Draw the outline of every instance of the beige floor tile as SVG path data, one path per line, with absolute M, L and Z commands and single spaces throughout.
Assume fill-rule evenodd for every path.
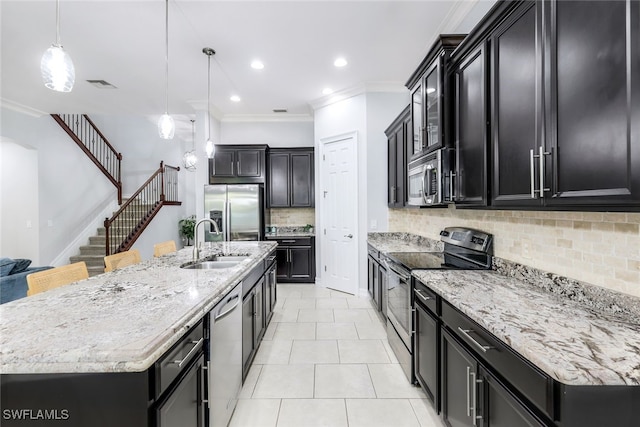
M 347 299 L 348 304 L 349 308 L 353 309 L 357 308 L 368 309 L 372 307 L 371 299 L 369 298 L 355 297 L 357 298 L 351 298 Z
M 301 290 L 293 289 L 283 289 L 280 287 L 284 285 L 278 285 L 277 292 L 277 298 L 280 299 L 285 299 L 290 297 L 293 298 L 301 298 L 302 296 L 302 292 Z
M 297 321 L 299 309 L 295 308 L 275 308 L 274 311 L 273 316 L 271 320 L 272 323 L 289 322 L 295 322 Z
M 401 366 L 397 364 L 369 364 L 368 367 L 375 389 L 377 398 L 409 398 L 424 399 L 426 396 L 420 387 L 413 386 L 407 379 L 402 370 Z
M 413 408 L 421 427 L 445 427 L 445 425 L 437 414 L 432 402 L 428 399 L 409 399 L 410 403 Z
M 288 364 L 291 353 L 292 345 L 293 341 L 289 340 L 279 340 L 267 341 L 263 340 L 255 357 L 253 363 L 261 365 L 274 364 Z
M 383 344 L 381 340 L 338 340 L 338 346 L 340 359 L 340 363 L 346 364 L 353 363 L 390 363 L 390 360 Z
M 276 427 L 280 406 L 280 399 L 240 399 L 238 402 L 231 420 L 229 427 Z
M 419 423 L 410 403 L 407 399 L 347 399 L 346 402 L 349 427 L 420 427 Z
M 318 323 L 316 329 L 316 337 L 318 340 L 331 339 L 358 339 L 357 331 L 354 323 L 349 322 L 347 323 Z
M 302 298 L 315 298 L 322 299 L 331 297 L 331 292 L 329 289 L 318 286 L 314 286 L 314 287 L 302 290 Z
M 280 427 L 348 427 L 345 403 L 343 399 L 283 399 L 281 404 L 277 426 Z
M 249 370 L 245 379 L 243 386 L 239 395 L 240 398 L 251 398 L 256 384 L 262 368 L 262 366 L 254 363 Z
M 331 289 L 331 297 L 334 298 L 354 298 L 356 297 L 352 294 Z
M 315 331 L 316 327 L 316 323 L 295 323 L 283 322 L 278 324 L 274 335 L 273 340 L 288 340 L 303 339 L 312 340 L 316 338 Z
M 336 322 L 370 322 L 372 321 L 367 309 L 334 309 L 334 316 Z
M 261 371 L 253 393 L 253 398 L 313 398 L 314 394 L 314 365 L 264 365 Z
M 273 319 L 268 326 L 263 336 L 263 340 L 272 340 L 275 333 L 276 327 L 277 329 L 278 322 L 274 322 Z
M 335 365 L 316 365 L 315 382 L 315 392 L 314 396 L 317 398 L 375 398 L 375 391 L 366 365 L 362 364 L 337 364 Z
M 386 330 L 382 324 L 378 322 L 356 322 L 355 325 L 359 339 L 386 339 L 387 335 Z
M 332 309 L 319 309 L 299 309 L 299 312 L 297 322 L 301 323 L 310 322 L 334 322 L 334 317 Z
M 346 298 L 318 298 L 316 301 L 316 308 L 321 309 L 331 308 L 329 309 L 340 308 L 345 309 L 349 308 L 347 302 Z
M 320 364 L 339 363 L 337 340 L 294 340 L 292 348 L 289 364 Z
M 316 308 L 315 303 L 316 305 L 316 298 L 297 298 L 287 297 L 284 303 L 284 309 L 293 308 L 297 309 L 304 308 Z

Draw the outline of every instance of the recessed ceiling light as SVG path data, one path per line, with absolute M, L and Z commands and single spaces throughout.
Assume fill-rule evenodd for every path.
M 339 67 L 343 67 L 347 65 L 348 63 L 346 59 L 341 57 L 338 57 L 334 62 L 334 66 Z
M 239 102 L 241 99 L 240 97 L 236 95 L 232 95 L 230 98 L 231 101 L 235 102 Z
M 329 95 L 333 93 L 333 90 L 330 88 L 325 88 L 322 90 L 322 94 L 325 95 Z
M 264 68 L 264 64 L 259 60 L 255 60 L 251 62 L 251 66 L 253 69 L 260 70 Z

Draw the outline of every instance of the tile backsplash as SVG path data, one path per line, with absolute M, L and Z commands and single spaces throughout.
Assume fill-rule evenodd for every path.
M 269 225 L 278 227 L 285 226 L 303 226 L 307 224 L 315 225 L 315 208 L 272 208 L 270 211 L 271 220 Z
M 439 231 L 448 226 L 463 226 L 482 230 L 494 234 L 494 254 L 498 257 L 575 279 L 640 297 L 640 213 L 528 211 L 480 210 L 464 210 L 451 207 L 443 209 L 389 209 L 389 231 L 408 232 L 439 240 Z

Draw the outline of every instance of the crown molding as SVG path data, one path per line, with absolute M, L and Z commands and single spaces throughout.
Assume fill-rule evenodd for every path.
M 404 93 L 408 91 L 402 82 L 369 82 L 359 84 L 320 98 L 310 101 L 309 105 L 315 110 L 335 103 L 353 97 L 366 93 L 374 93 L 378 92 L 391 93 Z
M 238 122 L 313 122 L 314 119 L 312 115 L 308 114 L 275 113 L 268 114 L 226 114 L 221 121 L 225 123 Z
M 0 98 L 0 105 L 1 107 L 34 117 L 38 118 L 49 114 L 49 113 L 21 104 L 5 98 Z

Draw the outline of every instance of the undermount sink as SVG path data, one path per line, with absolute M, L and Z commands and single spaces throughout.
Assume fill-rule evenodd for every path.
M 236 265 L 242 261 L 248 258 L 248 256 L 238 255 L 240 256 L 230 255 L 221 255 L 217 256 L 208 257 L 200 261 L 187 263 L 182 265 L 181 268 L 186 269 L 221 269 L 230 268 Z

